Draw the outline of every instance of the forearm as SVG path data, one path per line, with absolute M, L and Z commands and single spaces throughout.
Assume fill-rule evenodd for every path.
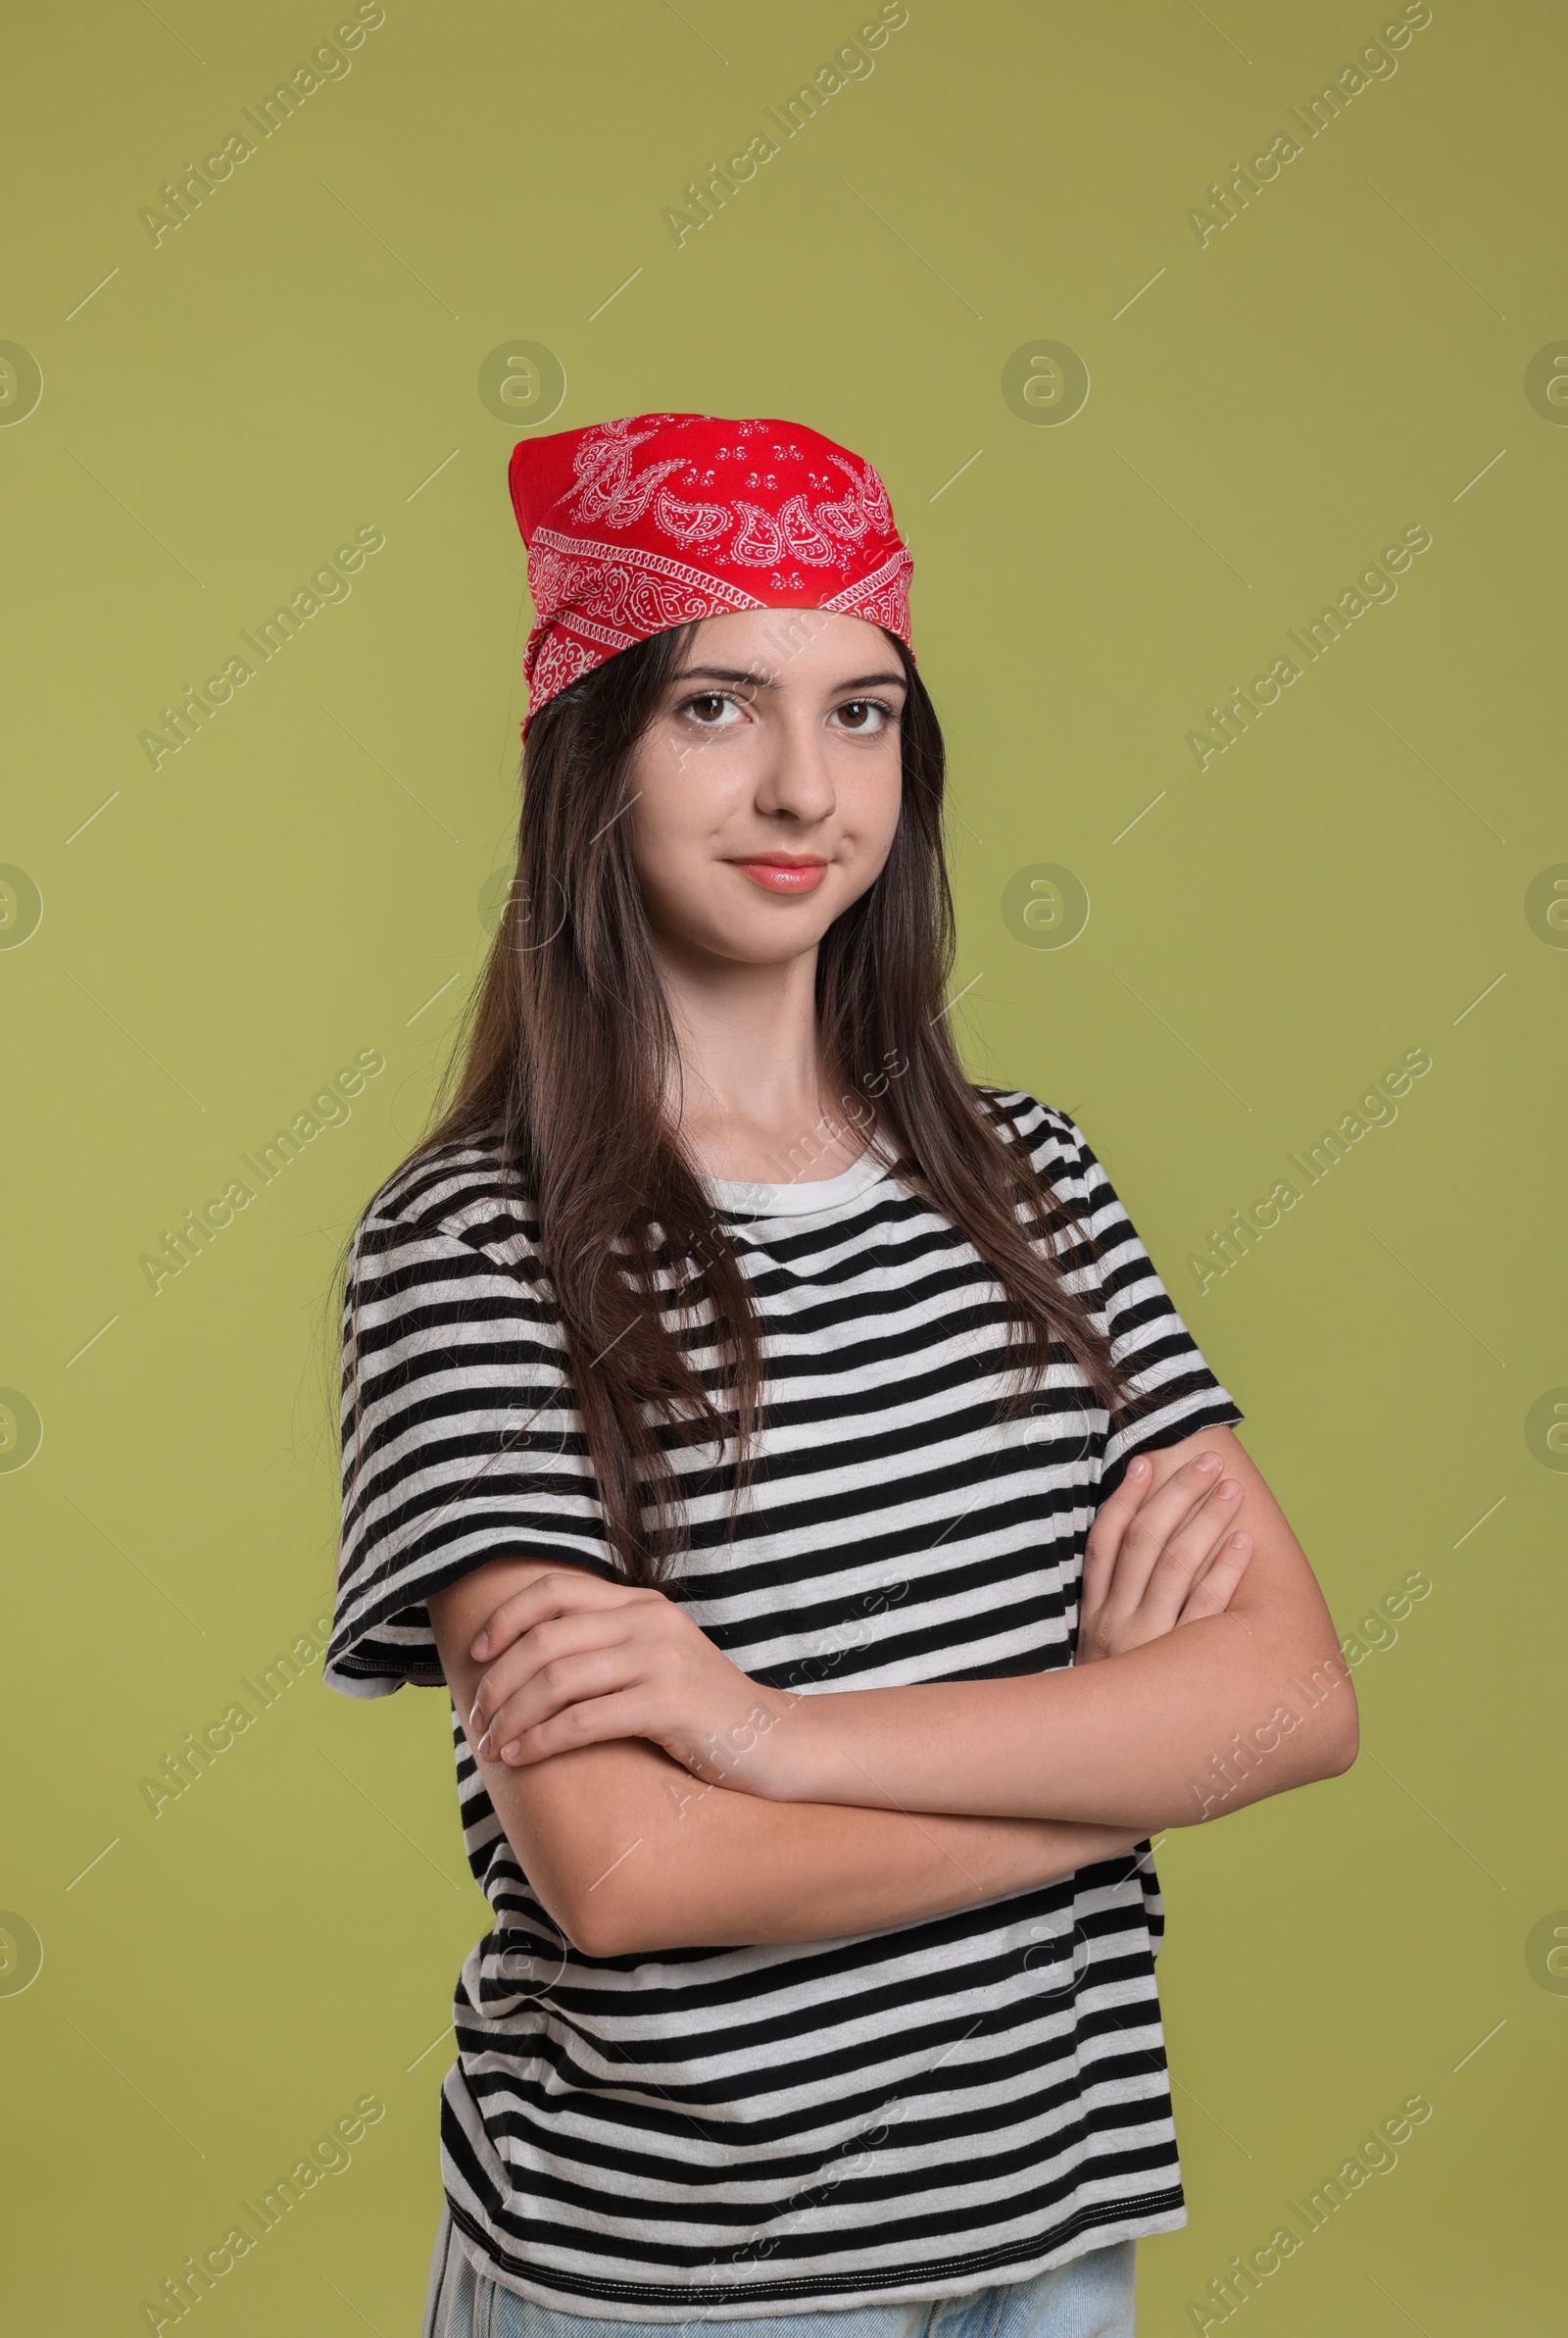
M 533 1888 L 573 1945 L 592 1955 L 649 1954 L 663 1949 L 825 1939 L 889 1928 L 1024 1891 L 1136 1847 L 1144 1830 L 762 1800 L 700 1782 L 655 1748 L 627 1740 L 559 1757 L 522 1776 L 485 1762 L 485 1777 Z
M 1146 1830 L 964 1815 L 929 1816 L 903 1812 L 759 1800 L 728 1785 L 706 1785 L 661 1748 L 636 1735 L 584 1745 L 517 1768 L 483 1751 L 485 1723 L 472 1711 L 481 1674 L 470 1642 L 508 1588 L 550 1571 L 542 1563 L 500 1561 L 460 1579 L 431 1600 L 431 1624 L 467 1741 L 503 1828 L 534 1892 L 569 1941 L 587 1954 L 613 1956 L 692 1946 L 721 1946 L 833 1938 L 908 1923 L 1040 1885 L 1135 1848 Z
M 1347 1668 L 1332 1638 L 1277 1629 L 1229 1614 L 1202 1620 L 1108 1661 L 1020 1678 L 818 1694 L 795 1700 L 770 1727 L 755 1761 L 738 1760 L 732 1776 L 743 1792 L 807 1801 L 1138 1827 L 1142 1832 L 1188 1823 L 1344 1769 L 1355 1754 L 1355 1710 Z
M 475 1701 L 483 1750 L 524 1769 L 596 1743 L 647 1741 L 712 1785 L 767 1801 L 1103 1825 L 1144 1833 L 1200 1819 L 1348 1768 L 1358 1748 L 1355 1699 L 1330 1616 L 1305 1555 L 1255 1464 L 1226 1427 L 1135 1460 L 1099 1507 L 1086 1543 L 1073 1666 L 1014 1678 L 799 1694 L 747 1677 L 671 1599 L 529 1563 L 529 1580 L 494 1608 L 467 1656 L 487 1665 Z

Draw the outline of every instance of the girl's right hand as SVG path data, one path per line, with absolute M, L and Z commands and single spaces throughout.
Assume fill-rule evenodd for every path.
M 1086 1546 L 1075 1663 L 1080 1666 L 1122 1654 L 1184 1624 L 1225 1612 L 1253 1551 L 1250 1534 L 1232 1531 L 1243 1490 L 1235 1480 L 1223 1477 L 1223 1457 L 1212 1449 L 1200 1453 L 1156 1485 L 1151 1456 L 1135 1457 L 1118 1487 L 1102 1506 L 1090 1529 Z

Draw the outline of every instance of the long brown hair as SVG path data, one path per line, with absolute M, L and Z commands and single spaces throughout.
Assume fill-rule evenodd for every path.
M 526 1202 L 611 1546 L 628 1582 L 665 1581 L 682 1539 L 683 1505 L 672 1447 L 714 1444 L 714 1485 L 728 1484 L 733 1504 L 755 1456 L 762 1381 L 758 1321 L 748 1280 L 665 1108 L 679 1050 L 650 938 L 625 812 L 628 768 L 696 629 L 691 624 L 659 633 L 608 660 L 545 704 L 531 723 L 524 753 L 516 871 L 489 959 L 459 1032 L 429 1129 L 411 1161 L 450 1144 L 496 1149 Z M 946 755 L 932 700 L 903 645 L 890 633 L 909 685 L 901 721 L 903 803 L 889 858 L 874 884 L 831 924 L 819 947 L 815 991 L 822 1063 L 844 1083 L 843 1118 L 865 1124 L 899 1175 L 968 1239 L 1001 1287 L 1019 1382 L 1005 1409 L 1025 1405 L 1052 1359 L 1072 1359 L 1108 1412 L 1140 1406 L 1082 1301 L 1066 1288 L 1051 1237 L 1063 1230 L 1092 1255 L 1089 1234 L 1033 1170 L 1025 1144 L 1001 1133 L 1002 1107 L 967 1080 L 946 1012 L 956 927 L 941 837 Z M 699 1343 L 721 1358 L 716 1388 L 690 1360 Z

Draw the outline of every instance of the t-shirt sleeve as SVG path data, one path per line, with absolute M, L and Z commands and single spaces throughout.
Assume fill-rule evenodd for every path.
M 1245 1418 L 1234 1398 L 1216 1377 L 1173 1303 L 1109 1178 L 1078 1124 L 1069 1116 L 1032 1104 L 1018 1120 L 1037 1168 L 1057 1193 L 1088 1243 L 1074 1230 L 1059 1242 L 1058 1255 L 1069 1278 L 1111 1342 L 1112 1359 L 1130 1385 L 1150 1401 L 1134 1414 L 1122 1407 L 1109 1418 L 1099 1494 L 1102 1500 L 1119 1483 L 1131 1457 L 1179 1442 L 1205 1428 L 1238 1423 Z
M 482 1207 L 463 1213 L 469 1223 L 395 1204 L 368 1211 L 355 1230 L 346 1280 L 342 1337 L 342 1517 L 333 1631 L 323 1671 L 328 1686 L 362 1699 L 388 1695 L 404 1684 L 446 1685 L 425 1604 L 432 1593 L 498 1556 L 559 1558 L 617 1580 L 558 1334 L 540 1293 L 541 1268 L 515 1219 Z

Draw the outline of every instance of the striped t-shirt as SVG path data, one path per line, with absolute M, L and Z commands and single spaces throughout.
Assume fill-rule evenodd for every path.
M 1026 2278 L 1097 2247 L 1186 2222 L 1154 1972 L 1164 1915 L 1149 1846 L 955 1914 L 840 1939 L 592 1958 L 568 1946 L 528 1885 L 452 1713 L 457 1775 L 467 1856 L 495 1921 L 464 1962 L 454 2002 L 458 2056 L 444 2082 L 440 2156 L 452 2217 L 481 2271 L 537 2304 L 588 2317 L 675 2322 L 926 2300 Z M 1074 1365 L 1054 1362 L 1027 1416 L 996 1418 L 1012 1377 L 1002 1293 L 968 1242 L 871 1155 L 831 1180 L 774 1187 L 709 1181 L 713 1204 L 753 1287 L 763 1337 L 763 1422 L 754 1484 L 731 1539 L 726 1491 L 697 1489 L 712 1447 L 673 1454 L 693 1481 L 676 1591 L 718 1647 L 764 1684 L 815 1692 L 1029 1674 L 1072 1664 L 1086 1529 L 1131 1455 L 1243 1417 L 1202 1360 L 1080 1128 L 1068 1116 L 1010 1092 L 999 1097 L 1078 1226 L 1050 1238 L 1133 1385 L 1157 1399 L 1129 1423 L 1108 1418 Z M 424 1604 L 431 1592 L 499 1555 L 556 1557 L 615 1580 L 526 1205 L 486 1149 L 445 1146 L 400 1171 L 357 1226 L 345 1318 L 344 1534 L 327 1681 L 355 1697 L 444 1681 Z

